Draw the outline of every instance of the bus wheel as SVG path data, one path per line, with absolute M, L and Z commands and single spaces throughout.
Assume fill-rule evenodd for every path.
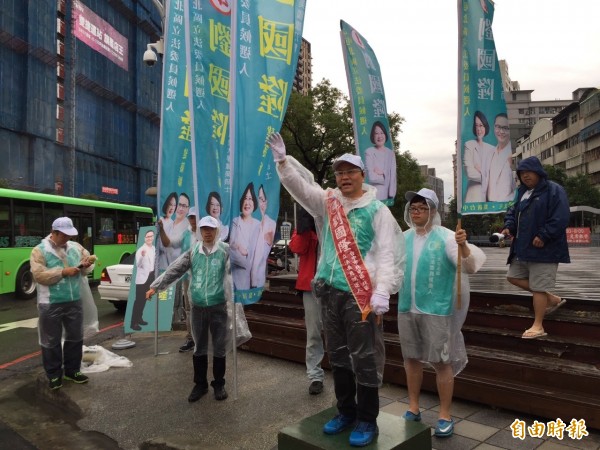
M 26 262 L 19 270 L 17 274 L 16 281 L 15 289 L 16 295 L 20 298 L 24 299 L 28 299 L 33 298 L 36 294 L 36 284 L 33 278 L 33 276 L 30 270 L 30 264 Z

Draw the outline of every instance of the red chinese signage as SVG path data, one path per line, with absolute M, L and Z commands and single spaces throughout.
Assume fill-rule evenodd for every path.
M 570 244 L 591 244 L 591 232 L 590 228 L 586 227 L 570 227 L 566 229 L 567 241 Z
M 102 193 L 103 193 L 115 195 L 118 195 L 119 191 L 118 192 L 118 188 L 113 188 L 104 186 L 103 185 L 101 189 Z
M 103 55 L 128 72 L 128 43 L 126 38 L 115 30 L 113 27 L 81 3 L 80 1 L 76 0 L 73 7 L 74 29 L 74 35 L 80 40 L 99 53 Z

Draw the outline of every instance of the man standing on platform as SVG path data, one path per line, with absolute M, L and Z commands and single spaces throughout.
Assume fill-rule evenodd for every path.
M 547 334 L 543 327 L 543 317 L 564 304 L 565 300 L 549 292 L 554 289 L 558 264 L 570 262 L 566 233 L 570 215 L 568 199 L 563 187 L 547 179 L 547 174 L 538 158 L 530 157 L 520 161 L 516 173 L 521 183 L 517 195 L 517 201 L 506 213 L 502 234 L 513 237 L 507 264 L 510 264 L 506 279 L 514 285 L 533 294 L 534 324 L 522 334 L 523 339 L 541 338 Z
M 294 198 L 314 217 L 320 231 L 321 252 L 314 281 L 315 293 L 321 300 L 327 350 L 332 368 L 338 410 L 338 414 L 323 426 L 325 434 L 337 434 L 357 423 L 350 436 L 350 446 L 365 446 L 372 442 L 378 433 L 377 418 L 379 411 L 378 388 L 382 380 L 385 347 L 383 341 L 381 315 L 389 311 L 389 295 L 397 291 L 403 280 L 404 240 L 399 226 L 387 207 L 376 198 L 376 188 L 363 184 L 365 177 L 365 165 L 359 156 L 345 153 L 333 163 L 337 188 L 324 190 L 315 183 L 311 173 L 290 156 L 286 157 L 285 144 L 278 132 L 268 138 L 282 183 Z

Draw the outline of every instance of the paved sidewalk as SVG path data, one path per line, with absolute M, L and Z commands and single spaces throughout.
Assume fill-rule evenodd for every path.
M 65 428 L 58 428 L 50 438 L 50 429 L 31 429 L 24 425 L 17 431 L 38 449 L 76 448 L 81 449 L 229 449 L 268 450 L 277 448 L 277 432 L 283 428 L 333 405 L 334 398 L 331 374 L 326 371 L 325 390 L 320 396 L 308 395 L 308 382 L 303 365 L 242 351 L 238 353 L 238 399 L 234 400 L 232 356 L 228 355 L 227 388 L 230 395 L 226 401 L 217 402 L 211 392 L 196 403 L 187 403 L 187 397 L 192 387 L 192 353 L 178 353 L 178 348 L 184 340 L 184 332 L 171 332 L 159 337 L 158 352 L 170 352 L 154 356 L 154 335 L 135 335 L 136 347 L 114 352 L 133 361 L 132 368 L 114 368 L 104 372 L 90 374 L 90 382 L 84 386 L 66 382 L 58 392 L 50 392 L 40 369 L 34 376 L 37 395 L 52 399 L 79 429 L 77 445 L 71 436 L 66 447 L 60 433 L 66 433 Z M 589 430 L 590 435 L 582 440 L 526 437 L 523 441 L 511 436 L 510 425 L 516 419 L 524 420 L 529 427 L 535 419 L 506 411 L 499 411 L 477 403 L 455 401 L 453 411 L 456 422 L 455 436 L 444 439 L 432 438 L 434 449 L 449 450 L 537 449 L 541 450 L 600 449 L 600 433 Z M 407 410 L 406 388 L 386 384 L 380 391 L 381 410 L 399 417 Z M 423 422 L 432 426 L 437 419 L 437 395 L 425 393 L 421 399 Z M 110 351 L 113 340 L 101 344 Z M 0 397 L 0 405 L 11 406 Z

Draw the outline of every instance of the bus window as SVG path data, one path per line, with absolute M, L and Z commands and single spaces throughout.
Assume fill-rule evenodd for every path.
M 9 203 L 7 199 L 0 199 L 0 248 L 5 248 L 10 246 L 11 235 L 10 216 L 9 218 L 10 210 Z
M 99 244 L 115 244 L 115 233 L 114 214 L 108 214 L 104 212 L 97 210 L 96 218 L 97 228 L 97 237 L 96 242 Z
M 135 216 L 133 212 L 127 211 L 117 211 L 118 217 L 118 234 L 121 241 L 120 243 L 135 243 L 137 233 Z
M 14 247 L 33 247 L 39 244 L 44 237 L 42 214 L 42 204 L 29 201 L 14 200 L 14 230 L 15 236 Z

